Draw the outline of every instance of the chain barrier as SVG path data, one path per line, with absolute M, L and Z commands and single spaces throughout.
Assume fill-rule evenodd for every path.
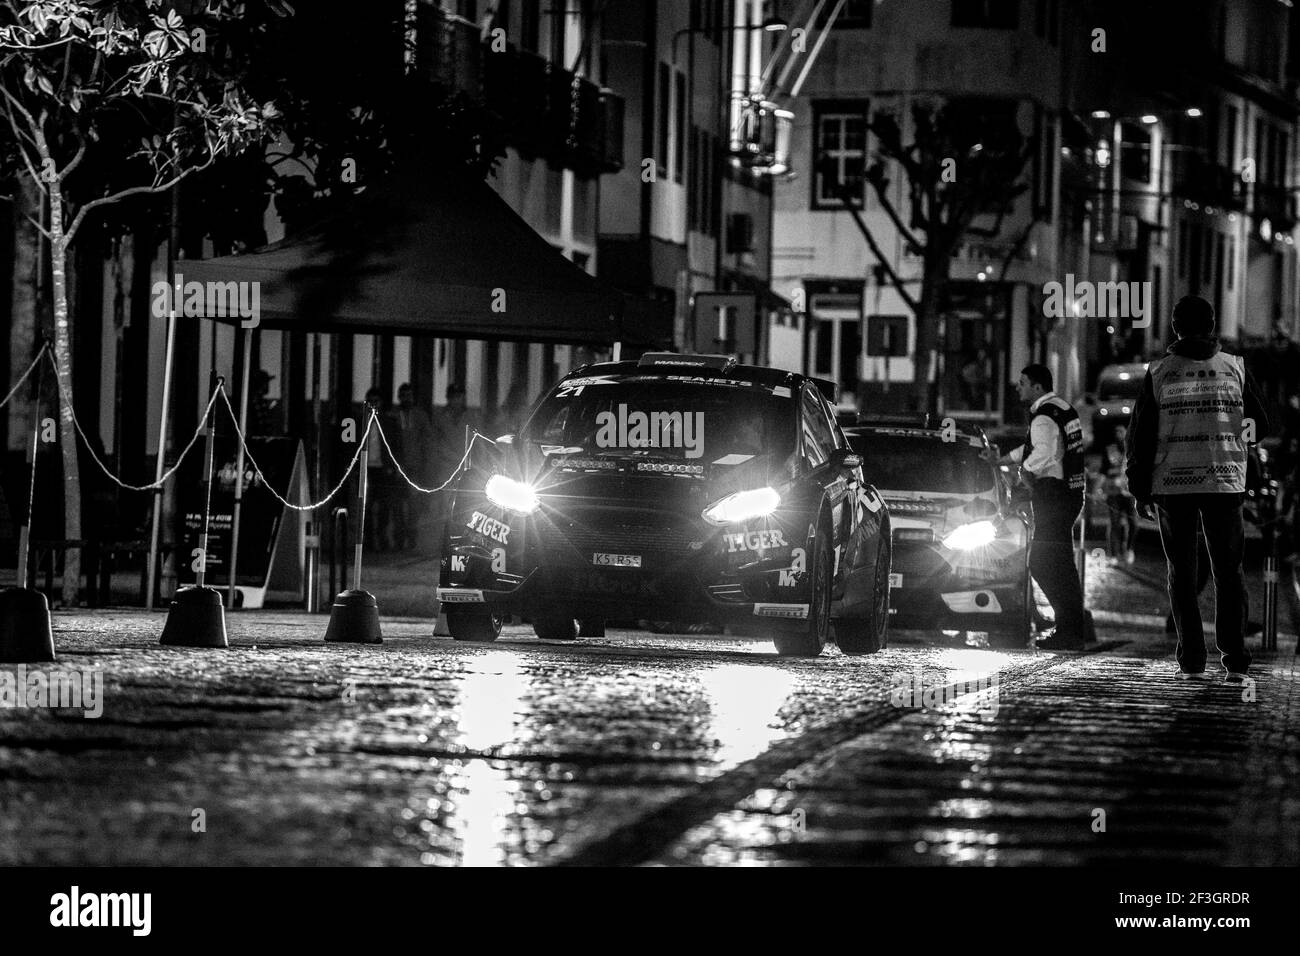
M 481 438 L 491 442 L 479 432 L 474 431 L 463 455 L 461 460 L 445 481 L 435 488 L 426 488 L 417 484 L 409 477 L 401 466 L 391 448 L 382 427 L 382 423 L 375 416 L 375 421 L 382 442 L 394 466 L 403 479 L 416 491 L 427 494 L 431 494 L 444 490 L 455 478 L 463 468 L 476 442 Z
M 313 511 L 328 503 L 341 491 L 359 460 L 362 451 L 365 447 L 372 426 L 377 420 L 374 410 L 345 473 L 333 489 L 320 501 L 307 505 L 295 505 L 283 497 L 270 485 L 247 445 L 246 439 L 239 427 L 237 417 L 224 390 L 220 394 L 230 415 L 235 432 L 242 446 L 246 457 L 265 488 L 284 506 L 299 512 Z
M 109 479 L 124 489 L 135 491 L 151 491 L 161 488 L 179 469 L 185 458 L 203 434 L 204 426 L 219 393 L 224 392 L 219 386 L 214 389 L 194 434 L 186 445 L 174 465 L 155 481 L 144 485 L 132 485 L 124 482 L 110 472 L 93 448 L 76 416 L 71 399 L 59 374 L 58 367 L 51 352 L 50 359 L 55 371 L 55 377 L 62 401 L 70 416 L 76 431 L 94 462 Z
M 15 395 L 49 349 L 48 343 L 44 343 L 26 370 L 8 393 L 0 402 L 0 408 L 3 408 Z

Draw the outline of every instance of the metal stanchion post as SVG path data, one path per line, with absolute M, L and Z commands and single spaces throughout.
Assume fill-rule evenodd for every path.
M 1264 569 L 1265 599 L 1262 645 L 1264 650 L 1277 650 L 1277 626 L 1279 563 L 1276 504 L 1276 481 L 1269 481 L 1261 491 L 1259 510 L 1263 519 L 1261 523 L 1266 556 Z
M 368 464 L 368 446 L 363 444 L 359 457 L 360 471 L 358 478 L 358 529 L 354 552 L 353 587 L 340 593 L 335 597 L 330 619 L 324 639 L 328 642 L 362 643 L 373 644 L 382 643 L 382 639 L 376 597 L 361 589 L 361 577 Z M 379 423 L 372 409 L 370 427 L 378 429 Z
M 198 553 L 196 557 L 196 586 L 179 588 L 172 601 L 160 641 L 163 645 L 194 647 L 224 648 L 229 647 L 225 629 L 223 601 L 219 592 L 205 585 L 209 545 L 209 531 L 215 436 L 215 402 L 209 405 L 206 420 L 205 478 L 207 482 Z M 225 380 L 218 376 L 215 387 L 221 389 Z
M 364 534 L 364 528 L 368 471 L 368 449 L 363 447 L 360 457 L 357 506 L 358 514 L 358 532 L 354 546 L 353 590 L 361 591 L 361 577 Z

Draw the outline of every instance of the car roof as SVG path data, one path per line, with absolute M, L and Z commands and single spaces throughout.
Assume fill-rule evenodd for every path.
M 1104 367 L 1099 374 L 1098 379 L 1117 377 L 1126 372 L 1130 377 L 1135 375 L 1140 376 L 1144 374 L 1148 367 L 1148 363 L 1135 363 L 1113 364 Z
M 636 360 L 613 362 L 593 363 L 574 370 L 560 380 L 572 378 L 611 375 L 634 375 L 646 377 L 665 377 L 687 376 L 694 378 L 751 382 L 769 388 L 784 386 L 791 389 L 792 393 L 806 382 L 813 384 L 824 396 L 828 386 L 834 388 L 833 383 L 787 370 L 755 365 L 733 364 L 724 369 L 698 366 L 690 362 L 695 356 L 683 355 L 681 365 L 663 364 L 647 366 Z M 827 396 L 833 405 L 835 399 Z

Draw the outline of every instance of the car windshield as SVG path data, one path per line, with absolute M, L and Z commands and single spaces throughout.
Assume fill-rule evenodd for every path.
M 850 435 L 849 440 L 854 449 L 863 459 L 862 469 L 866 480 L 882 491 L 913 491 L 958 494 L 975 494 L 988 491 L 994 484 L 993 468 L 980 456 L 980 450 L 964 441 L 947 443 L 931 438 L 872 434 Z
M 756 385 L 685 382 L 661 378 L 600 376 L 563 382 L 540 406 L 522 431 L 522 438 L 541 444 L 574 447 L 593 453 L 617 457 L 643 456 L 698 459 L 702 465 L 741 455 L 725 463 L 734 464 L 766 452 L 781 458 L 793 452 L 795 436 L 793 400 Z
M 1130 373 L 1122 373 L 1130 376 L 1124 379 L 1116 375 L 1111 375 L 1101 378 L 1098 384 L 1098 400 L 1102 402 L 1130 400 L 1136 400 L 1141 391 L 1143 380 L 1142 376 Z

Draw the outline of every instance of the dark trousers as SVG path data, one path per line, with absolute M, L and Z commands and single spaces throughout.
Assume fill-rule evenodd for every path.
M 1122 556 L 1135 546 L 1137 527 L 1136 500 L 1129 495 L 1113 495 L 1108 497 L 1107 502 L 1109 513 L 1109 528 L 1108 543 L 1112 556 Z
M 1197 597 L 1198 588 L 1197 531 L 1199 518 L 1215 583 L 1216 607 L 1215 618 L 1217 647 L 1224 667 L 1230 672 L 1244 673 L 1252 662 L 1243 637 L 1245 618 L 1245 589 L 1242 567 L 1244 545 L 1243 494 L 1181 494 L 1155 496 L 1161 536 L 1168 564 L 1168 591 L 1178 637 L 1176 656 L 1181 669 L 1188 672 L 1204 671 L 1207 653 Z
M 1033 490 L 1034 533 L 1030 551 L 1030 572 L 1054 609 L 1058 638 L 1083 642 L 1085 635 L 1082 592 L 1074 559 L 1073 528 L 1082 506 L 1082 497 L 1077 493 L 1071 493 L 1062 481 L 1051 479 L 1039 479 Z

